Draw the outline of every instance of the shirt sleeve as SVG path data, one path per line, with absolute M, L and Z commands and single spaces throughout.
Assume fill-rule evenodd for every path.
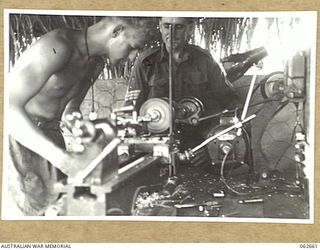
M 239 99 L 237 93 L 227 84 L 225 76 L 217 62 L 216 63 L 212 57 L 208 60 L 208 78 L 214 93 L 215 93 L 215 98 L 217 99 L 217 103 L 219 103 L 221 109 L 233 108 L 237 106 L 239 101 Z

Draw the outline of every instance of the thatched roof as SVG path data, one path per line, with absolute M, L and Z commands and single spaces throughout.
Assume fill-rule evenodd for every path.
M 91 16 L 77 16 L 55 15 L 41 15 L 19 14 L 10 14 L 10 60 L 12 65 L 24 50 L 40 36 L 56 28 L 65 28 L 82 29 L 93 24 L 101 19 L 101 17 Z M 250 44 L 250 38 L 257 22 L 257 18 L 195 18 L 194 34 L 191 38 L 191 43 L 198 44 L 200 40 L 204 41 L 205 48 L 211 51 L 219 52 L 220 57 L 224 57 L 239 51 L 241 40 L 246 39 Z M 123 76 L 126 66 L 121 66 L 116 69 L 106 64 L 105 78 L 112 78 L 116 76 Z M 160 39 L 156 18 L 149 18 L 153 23 L 154 34 L 148 44 L 149 47 L 159 43 Z M 196 38 L 196 32 L 198 35 Z

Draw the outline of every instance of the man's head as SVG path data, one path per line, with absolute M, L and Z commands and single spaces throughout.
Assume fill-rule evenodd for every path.
M 174 35 L 173 42 L 173 50 L 180 50 L 184 48 L 188 41 L 188 39 L 192 31 L 192 18 L 180 17 L 162 17 L 159 22 L 160 30 L 162 37 L 162 39 L 166 46 L 167 50 L 171 49 L 170 48 L 170 25 L 172 26 Z
M 145 20 L 139 20 L 138 18 L 126 17 L 107 17 L 100 20 L 100 25 L 102 25 L 99 30 L 104 30 L 108 36 L 107 40 L 104 44 L 106 54 L 112 64 L 116 64 L 123 59 L 125 59 L 129 56 L 133 54 L 135 55 L 138 50 L 144 47 L 148 36 L 148 29 L 146 29 L 146 25 Z

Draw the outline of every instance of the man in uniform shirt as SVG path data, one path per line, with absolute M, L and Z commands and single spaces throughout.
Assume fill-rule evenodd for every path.
M 201 116 L 211 115 L 220 112 L 229 106 L 234 104 L 236 96 L 227 84 L 223 73 L 220 67 L 213 59 L 209 52 L 197 46 L 187 44 L 192 31 L 192 19 L 181 17 L 162 17 L 159 22 L 160 30 L 163 42 L 160 47 L 150 49 L 145 51 L 137 58 L 130 81 L 129 90 L 141 90 L 137 103 L 138 110 L 143 102 L 151 98 L 169 97 L 169 67 L 170 35 L 170 25 L 174 31 L 172 53 L 173 51 L 173 99 L 177 101 L 186 96 L 192 96 L 198 98 L 204 105 L 204 112 Z M 203 141 L 205 135 L 202 133 L 212 126 L 212 120 L 203 122 L 197 127 L 185 126 L 182 129 L 182 141 L 185 148 L 193 147 Z M 207 153 L 201 149 L 193 160 L 193 165 L 207 164 L 208 160 Z

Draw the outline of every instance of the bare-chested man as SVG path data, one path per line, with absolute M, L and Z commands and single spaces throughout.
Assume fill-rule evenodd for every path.
M 56 168 L 68 176 L 73 176 L 88 164 L 89 160 L 80 155 L 65 151 L 63 139 L 59 130 L 59 122 L 65 113 L 78 110 L 81 103 L 88 90 L 101 71 L 104 64 L 103 59 L 108 58 L 113 64 L 135 52 L 144 45 L 145 33 L 143 27 L 136 25 L 132 18 L 108 17 L 84 30 L 58 29 L 46 34 L 20 56 L 9 76 L 9 103 L 8 126 L 10 137 L 10 150 L 16 170 L 19 174 L 22 193 L 24 197 L 17 201 L 19 208 L 27 215 L 42 215 L 49 204 L 57 198 L 53 190 L 53 185 L 57 178 Z

